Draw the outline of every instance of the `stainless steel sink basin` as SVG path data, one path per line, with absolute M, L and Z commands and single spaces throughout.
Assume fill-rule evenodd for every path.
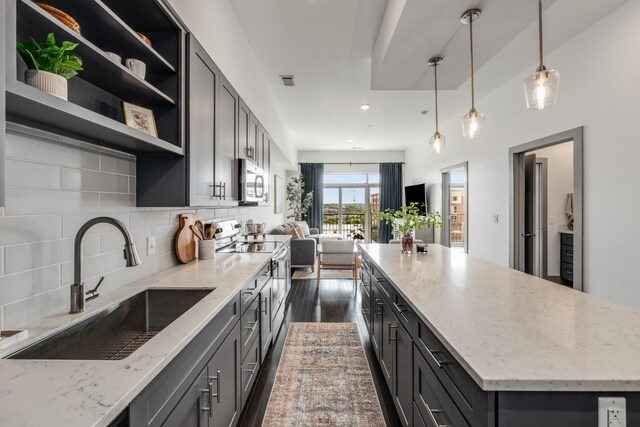
M 49 337 L 9 356 L 8 359 L 51 359 L 74 360 L 121 360 L 130 355 L 215 289 L 151 289 L 137 294 L 115 306 L 63 331 Z

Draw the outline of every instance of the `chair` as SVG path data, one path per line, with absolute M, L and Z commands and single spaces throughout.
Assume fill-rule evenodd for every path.
M 357 284 L 359 263 L 358 262 L 358 254 L 357 249 L 353 240 L 323 240 L 323 243 L 319 246 L 317 254 L 318 261 L 317 276 L 317 288 L 319 285 L 321 271 L 330 269 L 337 270 L 352 270 L 353 274 L 354 284 Z

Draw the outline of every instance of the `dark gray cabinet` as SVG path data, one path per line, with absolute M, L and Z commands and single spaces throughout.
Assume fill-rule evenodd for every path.
M 392 365 L 393 369 L 392 373 L 393 385 L 391 391 L 398 414 L 403 426 L 407 427 L 413 425 L 412 416 L 413 392 L 413 383 L 412 379 L 413 373 L 413 341 L 411 336 L 396 318 L 394 325 L 392 322 L 392 332 L 389 337 L 392 342 L 392 357 L 393 361 Z
M 258 374 L 258 372 L 261 366 L 261 362 L 260 355 L 261 357 L 260 339 L 255 339 L 249 350 L 247 355 L 243 361 L 240 369 L 242 381 L 242 406 L 244 407 L 249 396 Z
M 211 400 L 208 380 L 207 369 L 205 368 L 198 374 L 197 378 L 191 385 L 163 424 L 168 427 L 174 426 L 187 427 L 202 427 L 209 426 L 209 421 L 211 410 Z
M 260 361 L 263 362 L 271 345 L 273 337 L 272 308 L 272 290 L 274 281 L 270 279 L 260 292 L 260 336 L 261 348 L 260 355 L 261 353 Z
M 215 184 L 214 163 L 216 136 L 215 118 L 218 114 L 218 105 L 216 101 L 220 83 L 221 73 L 202 46 L 193 37 L 189 36 L 189 67 L 188 80 L 189 94 L 188 98 L 189 112 L 188 116 L 189 160 L 189 196 L 188 205 L 197 206 L 203 206 L 210 205 L 215 200 L 214 195 Z
M 234 173 L 234 162 L 238 155 L 238 147 L 239 139 L 238 135 L 239 127 L 238 123 L 239 103 L 239 98 L 238 94 L 228 80 L 223 76 L 221 76 L 219 111 L 216 122 L 219 131 L 215 146 L 215 163 L 214 198 L 227 201 L 234 200 L 236 195 Z
M 228 427 L 236 424 L 241 413 L 242 406 L 241 401 L 241 373 L 239 369 L 240 363 L 240 335 L 237 329 L 230 334 L 207 365 L 209 390 L 208 395 L 211 407 L 209 427 Z
M 239 158 L 246 158 L 255 161 L 255 152 L 256 130 L 257 122 L 253 116 L 247 104 L 240 97 L 239 104 L 239 113 L 238 117 L 239 127 L 239 142 L 238 146 L 239 150 Z
M 573 240 L 574 235 L 571 233 L 561 233 L 561 277 L 564 283 L 568 285 L 573 286 Z

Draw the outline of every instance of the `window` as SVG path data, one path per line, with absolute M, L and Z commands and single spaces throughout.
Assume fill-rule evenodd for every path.
M 327 185 L 350 184 L 364 184 L 371 183 L 376 184 L 380 182 L 380 177 L 378 173 L 372 174 L 355 174 L 333 173 L 324 174 L 324 184 Z
M 458 203 L 459 201 L 459 197 L 457 195 L 453 195 L 452 198 L 452 202 L 454 203 Z
M 454 205 L 453 208 L 453 213 L 456 214 L 458 213 L 458 206 Z

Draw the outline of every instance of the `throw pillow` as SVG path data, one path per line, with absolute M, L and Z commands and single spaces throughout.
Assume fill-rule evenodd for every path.
M 299 226 L 303 233 L 303 237 L 304 235 L 305 237 L 310 235 L 310 230 L 308 225 L 306 221 L 300 221 L 296 222 L 296 225 Z
M 288 224 L 287 223 L 284 227 L 284 231 L 285 235 L 291 235 L 293 240 L 297 239 L 301 238 L 300 237 L 296 228 L 294 227 L 292 227 Z
M 302 239 L 306 237 L 306 236 L 302 227 L 300 224 L 296 224 L 296 225 L 295 229 L 300 239 Z

